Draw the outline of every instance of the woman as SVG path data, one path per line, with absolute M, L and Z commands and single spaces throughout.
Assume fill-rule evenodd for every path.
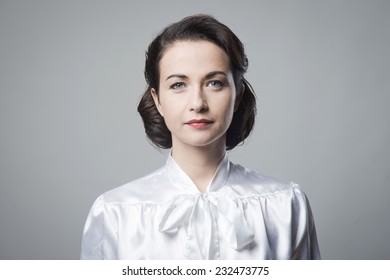
M 171 149 L 165 166 L 149 175 L 103 194 L 94 202 L 84 229 L 81 258 L 86 259 L 316 259 L 320 258 L 313 218 L 307 198 L 297 184 L 280 182 L 230 162 L 226 151 L 232 149 L 249 135 L 255 120 L 255 97 L 251 87 L 244 77 L 248 64 L 243 45 L 230 29 L 210 16 L 196 15 L 184 19 L 167 27 L 153 40 L 148 49 L 146 58 L 145 75 L 148 86 L 137 108 L 142 117 L 147 135 L 154 144 L 162 148 Z

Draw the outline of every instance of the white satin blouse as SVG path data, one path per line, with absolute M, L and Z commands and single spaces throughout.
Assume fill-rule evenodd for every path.
M 320 255 L 313 218 L 308 200 L 298 185 L 294 183 L 283 183 L 230 162 L 226 154 L 205 193 L 201 193 L 192 181 L 169 155 L 164 167 L 144 177 L 107 192 L 97 198 L 90 211 L 85 226 L 82 240 L 81 259 L 241 259 L 319 259 Z

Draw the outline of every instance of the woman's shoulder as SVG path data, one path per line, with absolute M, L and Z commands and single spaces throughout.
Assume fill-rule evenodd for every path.
M 264 175 L 259 172 L 245 167 L 241 165 L 231 163 L 231 172 L 229 177 L 228 184 L 238 193 L 242 196 L 249 196 L 254 195 L 261 196 L 278 195 L 282 195 L 287 193 L 304 194 L 300 186 L 296 183 L 292 181 L 286 181 L 282 180 L 269 176 Z
M 138 204 L 143 203 L 149 204 L 158 203 L 164 200 L 164 192 L 160 191 L 167 188 L 165 185 L 167 181 L 165 171 L 164 173 L 164 168 L 161 168 L 145 176 L 136 179 L 114 188 L 109 190 L 102 194 L 99 198 L 106 203 L 113 204 L 117 203 L 126 204 Z

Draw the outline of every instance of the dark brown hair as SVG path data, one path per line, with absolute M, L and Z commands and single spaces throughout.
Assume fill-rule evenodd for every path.
M 245 88 L 238 108 L 234 113 L 232 121 L 226 133 L 226 150 L 232 149 L 247 138 L 253 128 L 256 112 L 256 101 L 253 89 L 249 83 L 243 76 L 248 67 L 248 60 L 245 54 L 243 45 L 237 37 L 229 28 L 212 17 L 207 15 L 195 15 L 187 17 L 176 23 L 170 25 L 163 30 L 150 44 L 146 53 L 146 57 L 144 74 L 148 86 L 142 97 L 138 106 L 138 110 L 143 120 L 146 134 L 153 143 L 158 147 L 167 149 L 172 147 L 172 138 L 171 133 L 168 129 L 163 118 L 158 112 L 151 94 L 151 89 L 155 89 L 158 95 L 159 89 L 159 63 L 166 49 L 177 41 L 192 41 L 205 40 L 214 43 L 225 51 L 229 57 L 237 93 L 243 84 Z

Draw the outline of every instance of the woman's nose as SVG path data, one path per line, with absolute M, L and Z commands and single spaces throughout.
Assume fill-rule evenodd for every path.
M 190 111 L 200 112 L 207 111 L 208 109 L 208 107 L 204 93 L 201 87 L 199 87 L 195 89 L 190 93 L 189 107 Z

